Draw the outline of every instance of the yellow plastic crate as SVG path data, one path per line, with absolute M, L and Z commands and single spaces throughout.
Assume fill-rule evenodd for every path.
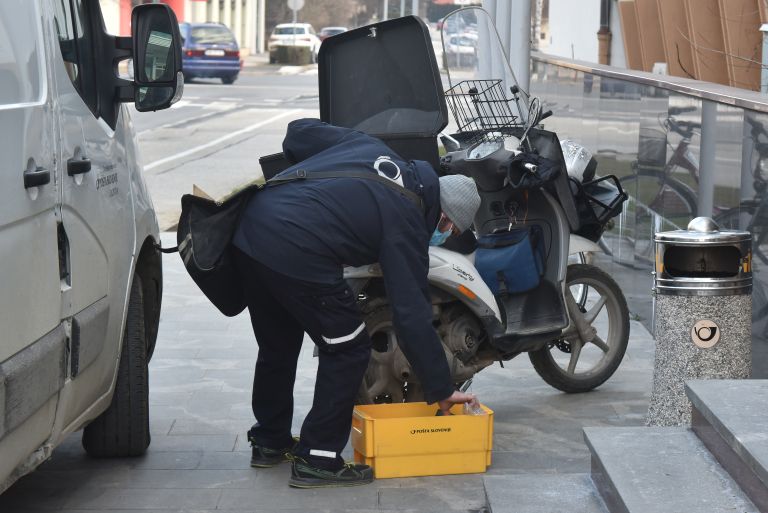
M 372 465 L 376 478 L 386 478 L 485 472 L 491 461 L 493 426 L 493 411 L 481 405 L 487 415 L 463 415 L 463 405 L 455 405 L 451 410 L 453 416 L 436 416 L 437 406 L 424 403 L 402 403 L 396 404 L 359 405 L 354 408 L 352 427 L 352 441 L 355 462 Z

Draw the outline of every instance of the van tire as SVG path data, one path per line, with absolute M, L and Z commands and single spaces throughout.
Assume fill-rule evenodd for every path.
M 135 274 L 132 283 L 116 385 L 112 401 L 107 410 L 85 427 L 82 439 L 83 448 L 91 457 L 122 457 L 143 455 L 150 443 L 148 391 L 148 368 L 146 334 L 144 320 L 143 295 L 142 283 L 139 275 Z

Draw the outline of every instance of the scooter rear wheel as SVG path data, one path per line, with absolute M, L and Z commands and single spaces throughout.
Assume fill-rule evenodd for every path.
M 591 328 L 588 338 L 578 331 L 572 314 L 571 322 L 561 338 L 536 351 L 529 353 L 529 357 L 537 373 L 551 386 L 566 393 L 578 393 L 590 391 L 599 386 L 611 377 L 620 365 L 627 347 L 629 335 L 629 314 L 625 298 L 617 283 L 605 272 L 592 265 L 576 264 L 568 266 L 566 281 L 568 294 L 572 296 L 578 308 L 578 314 Z

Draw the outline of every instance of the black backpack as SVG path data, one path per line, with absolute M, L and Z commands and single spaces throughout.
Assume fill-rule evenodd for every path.
M 246 298 L 233 259 L 231 242 L 243 212 L 252 196 L 264 188 L 306 179 L 357 178 L 376 181 L 392 188 L 412 201 L 423 211 L 423 204 L 420 196 L 390 180 L 370 172 L 315 172 L 298 170 L 279 175 L 262 184 L 248 186 L 222 202 L 189 194 L 181 197 L 181 210 L 177 231 L 177 246 L 173 248 L 161 248 L 162 252 L 169 253 L 178 251 L 189 274 L 208 299 L 226 316 L 235 316 L 246 308 Z

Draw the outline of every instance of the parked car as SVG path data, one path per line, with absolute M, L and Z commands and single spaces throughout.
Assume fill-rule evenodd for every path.
M 219 23 L 185 23 L 179 25 L 183 41 L 182 51 L 184 76 L 187 81 L 197 78 L 220 78 L 224 84 L 233 84 L 237 78 L 242 67 L 239 47 L 235 37 L 228 27 Z
M 477 47 L 478 35 L 470 32 L 466 32 L 461 34 L 450 34 L 446 35 L 445 53 L 444 56 L 445 61 L 444 65 L 447 67 L 474 67 L 477 61 Z
M 327 38 L 347 31 L 349 29 L 346 27 L 325 27 L 320 30 L 318 36 L 321 41 Z
M 294 46 L 308 46 L 310 49 L 312 62 L 316 62 L 321 42 L 311 24 L 305 23 L 287 23 L 283 24 L 278 24 L 274 29 L 269 39 L 268 46 L 270 64 L 277 62 L 276 54 L 278 46 L 283 45 Z
M 182 95 L 181 42 L 177 21 L 170 8 L 163 4 L 140 5 L 132 13 L 133 51 L 119 45 L 105 30 L 99 0 L 64 2 L 57 0 L 1 0 L 0 5 L 0 177 L 0 377 L 0 492 L 51 456 L 52 451 L 70 434 L 83 428 L 82 445 L 93 457 L 142 455 L 150 443 L 148 397 L 148 364 L 157 338 L 162 292 L 162 269 L 158 223 L 142 175 L 136 138 L 125 101 L 133 100 L 138 111 L 165 109 Z M 107 64 L 133 56 L 135 81 L 118 79 Z

